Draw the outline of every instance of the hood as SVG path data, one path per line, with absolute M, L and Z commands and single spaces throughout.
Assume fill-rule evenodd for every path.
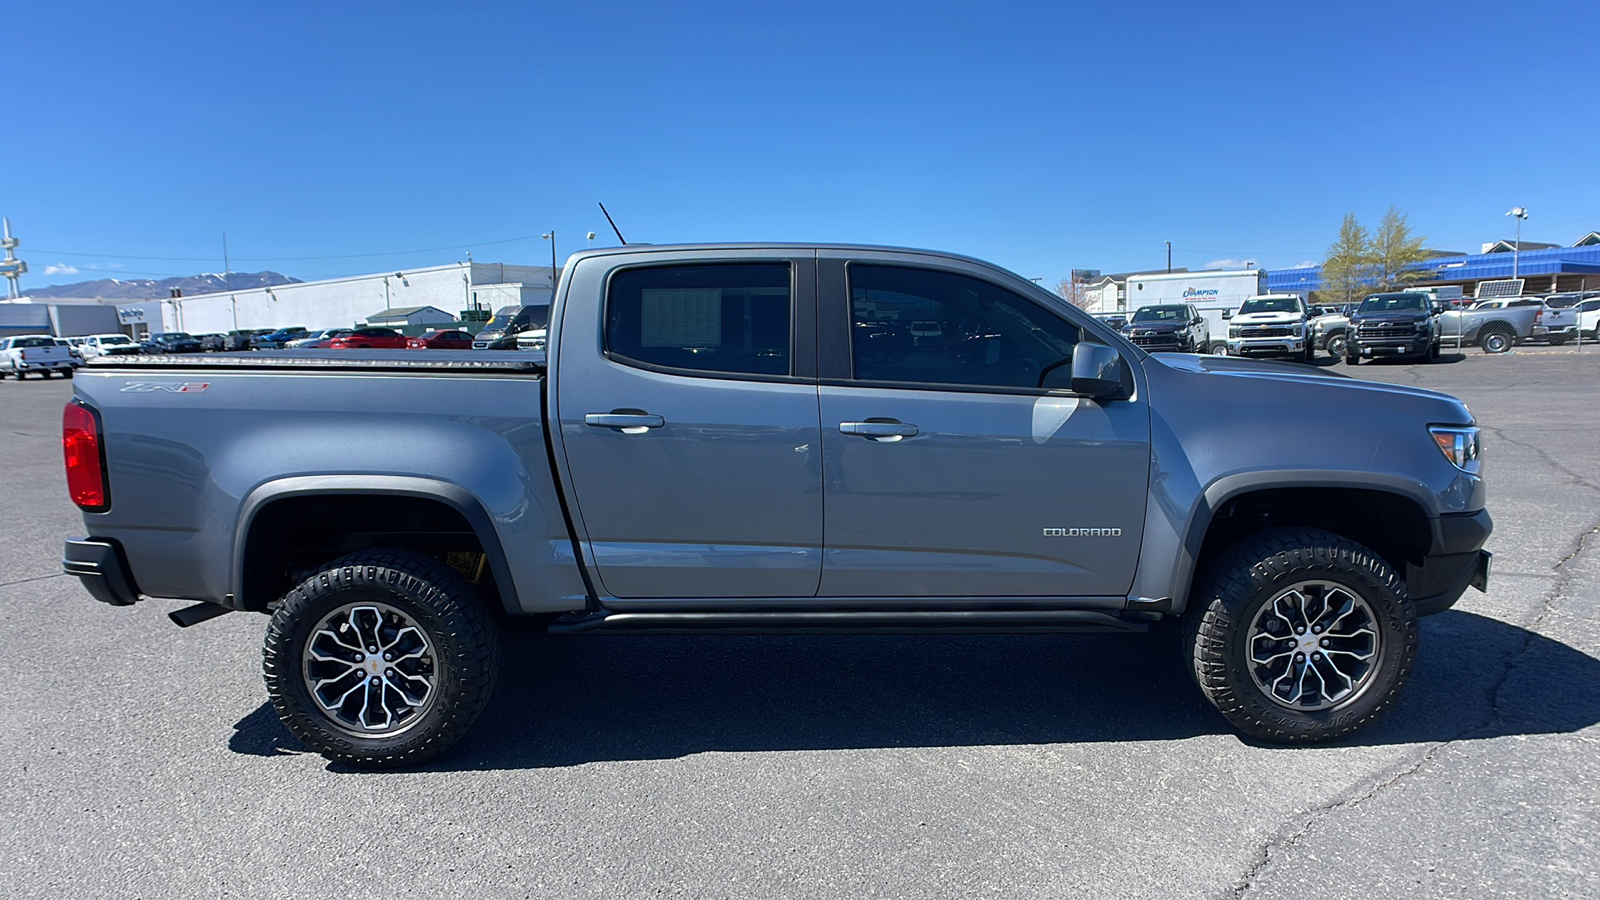
M 1231 324 L 1268 324 L 1291 323 L 1302 321 L 1299 313 L 1291 312 L 1258 312 L 1260 313 L 1237 314 L 1230 320 Z
M 1283 386 L 1298 384 L 1307 387 L 1307 401 L 1331 400 L 1333 394 L 1348 399 L 1351 405 L 1359 406 L 1371 404 L 1381 396 L 1417 401 L 1436 412 L 1431 421 L 1439 423 L 1464 424 L 1471 419 L 1465 404 L 1451 395 L 1421 388 L 1355 379 L 1333 369 L 1298 363 L 1226 356 L 1179 354 L 1153 354 L 1146 357 L 1145 366 L 1159 365 L 1181 372 L 1211 379 L 1237 379 L 1239 383 L 1236 392 L 1241 400 L 1270 385 Z
M 1418 311 L 1388 311 L 1384 312 L 1354 313 L 1350 318 L 1350 322 L 1371 323 L 1391 322 L 1398 323 L 1412 323 L 1424 320 L 1430 317 L 1430 314 Z

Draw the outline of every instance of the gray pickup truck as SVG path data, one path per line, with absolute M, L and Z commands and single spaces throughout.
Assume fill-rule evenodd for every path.
M 508 351 L 317 351 L 104 360 L 82 372 L 64 418 L 67 481 L 89 535 L 66 541 L 63 566 L 104 603 L 126 607 L 143 596 L 200 601 L 169 614 L 184 626 L 233 610 L 269 613 L 263 663 L 269 698 L 291 733 L 327 757 L 369 767 L 414 764 L 450 746 L 482 711 L 498 676 L 497 623 L 522 617 L 559 634 L 903 632 L 1170 632 L 1201 691 L 1240 732 L 1264 740 L 1301 744 L 1351 735 L 1392 705 L 1418 655 L 1417 617 L 1449 608 L 1469 585 L 1487 586 L 1489 529 L 1474 418 L 1460 401 L 1436 392 L 1353 380 L 1295 364 L 1190 355 L 1150 355 L 1030 281 L 977 260 L 933 252 L 846 246 L 632 246 L 576 254 L 561 272 L 545 354 Z M 940 342 L 863 349 L 852 338 L 910 321 L 940 322 Z M 1328 441 L 1330 419 L 1349 426 Z

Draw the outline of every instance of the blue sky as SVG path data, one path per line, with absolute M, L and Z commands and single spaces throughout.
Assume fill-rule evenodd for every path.
M 1394 203 L 1433 246 L 1467 250 L 1512 232 L 1511 206 L 1530 208 L 1524 238 L 1566 243 L 1600 226 L 1600 102 L 1592 53 L 1571 38 L 1600 35 L 1600 4 L 1442 4 L 686 3 L 521 4 L 123 3 L 26 0 L 8 7 L 2 62 L 11 100 L 0 212 L 12 219 L 33 286 L 111 275 L 150 277 L 221 270 L 221 232 L 227 230 L 234 271 L 271 269 L 305 280 L 474 259 L 541 264 L 550 254 L 539 233 L 555 229 L 560 253 L 615 241 L 595 203 L 603 199 L 630 241 L 792 240 L 910 245 L 971 253 L 1052 285 L 1074 267 L 1119 271 L 1162 268 L 1169 239 L 1177 266 L 1251 259 L 1270 269 L 1320 259 L 1347 211 L 1371 225 Z

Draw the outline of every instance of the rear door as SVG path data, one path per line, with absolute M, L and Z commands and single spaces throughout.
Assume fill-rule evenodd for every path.
M 623 599 L 813 597 L 820 581 L 823 501 L 815 361 L 815 252 L 741 250 L 700 252 L 689 262 L 651 251 L 594 258 L 576 264 L 552 339 L 557 345 L 550 386 L 577 529 L 605 593 Z
M 1132 584 L 1141 539 L 1150 463 L 1150 415 L 1142 391 L 1129 400 L 1098 403 L 1070 392 L 1039 387 L 1049 374 L 1069 375 L 1072 351 L 1085 337 L 1085 319 L 995 270 L 904 255 L 871 255 L 822 250 L 819 259 L 821 302 L 819 365 L 826 505 L 822 597 L 1124 596 Z M 903 348 L 876 348 L 851 338 L 902 321 L 937 321 L 941 337 Z

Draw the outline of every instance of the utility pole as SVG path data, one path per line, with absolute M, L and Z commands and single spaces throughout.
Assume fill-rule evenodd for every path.
M 1163 242 L 1166 244 L 1167 260 L 1166 271 L 1170 274 L 1172 270 L 1172 244 L 1170 240 Z

